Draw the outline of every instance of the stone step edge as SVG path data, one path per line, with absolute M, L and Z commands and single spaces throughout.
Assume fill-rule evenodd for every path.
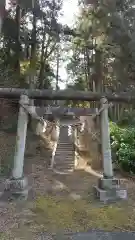
M 73 173 L 74 171 L 74 169 L 68 170 L 70 171 L 67 171 L 63 172 L 65 171 L 60 171 L 54 168 L 52 169 L 54 173 L 61 175 L 68 175 Z

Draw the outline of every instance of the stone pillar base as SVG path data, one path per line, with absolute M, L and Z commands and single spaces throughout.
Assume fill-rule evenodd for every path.
M 14 199 L 27 200 L 28 196 L 29 189 L 28 184 L 27 178 L 18 179 L 14 179 L 10 178 L 12 179 L 7 179 L 5 183 L 5 191 L 9 191 L 10 193 L 11 199 Z
M 101 178 L 103 179 L 99 179 L 98 186 L 94 186 L 94 191 L 96 198 L 100 200 L 102 202 L 107 203 L 116 201 L 121 199 L 126 200 L 127 198 L 127 191 L 125 189 L 121 189 L 120 186 L 120 180 L 114 178 L 110 179 Z

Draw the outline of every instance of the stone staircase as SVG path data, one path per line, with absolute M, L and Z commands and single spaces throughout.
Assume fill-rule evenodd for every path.
M 58 173 L 59 174 L 69 174 L 73 172 L 74 168 L 75 156 L 75 152 L 74 145 L 71 139 L 68 135 L 68 127 L 66 126 L 62 126 L 61 128 L 59 140 L 56 152 L 55 159 L 54 172 Z

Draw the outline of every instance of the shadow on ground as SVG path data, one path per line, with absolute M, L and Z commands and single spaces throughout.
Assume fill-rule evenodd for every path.
M 97 184 L 99 173 L 92 171 L 88 168 L 77 170 L 69 175 L 59 175 L 54 173 L 50 170 L 48 168 L 50 161 L 50 155 L 51 151 L 44 141 L 32 135 L 28 135 L 27 142 L 24 171 L 27 176 L 32 189 L 29 193 L 28 201 L 24 203 L 9 203 L 4 207 L 0 206 L 0 230 L 1 234 L 6 234 L 5 239 L 47 239 L 45 238 L 36 238 L 43 232 L 49 232 L 53 233 L 60 232 L 84 232 L 90 229 L 98 229 L 107 231 L 111 230 L 124 231 L 135 231 L 135 182 L 125 179 L 122 180 L 122 184 L 127 188 L 129 197 L 127 202 L 119 202 L 108 205 L 102 205 L 94 198 L 93 191 L 93 185 Z M 4 136 L 7 141 L 12 141 L 15 136 L 7 135 L 2 135 L 1 143 Z M 99 238 L 98 235 L 94 237 L 91 232 L 91 239 L 106 239 L 104 238 Z M 8 147 L 4 152 L 10 154 Z M 0 235 L 0 239 L 4 239 L 4 235 Z M 79 236 L 73 238 L 74 239 L 79 239 Z M 67 239 L 73 239 L 71 238 L 64 238 Z

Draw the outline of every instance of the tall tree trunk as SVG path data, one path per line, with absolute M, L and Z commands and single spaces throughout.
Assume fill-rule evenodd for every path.
M 11 46 L 10 48 L 11 40 L 9 39 L 4 38 L 4 39 L 3 43 L 5 40 L 5 44 L 2 44 L 5 46 L 3 46 L 5 53 L 6 57 L 6 61 L 5 62 L 6 66 L 10 64 L 11 66 L 10 57 L 10 52 Z
M 31 50 L 30 65 L 30 77 L 29 75 L 30 83 L 30 88 L 34 88 L 35 87 L 35 83 L 36 67 L 36 14 L 35 1 L 37 0 L 34 0 L 33 13 L 33 19 L 32 23 L 33 27 L 31 37 Z
M 20 21 L 21 15 L 20 17 L 21 13 L 21 9 L 19 5 L 20 4 L 17 4 L 16 9 L 15 21 L 16 23 L 16 31 L 17 29 L 16 34 L 16 46 L 15 61 L 15 65 L 14 63 L 15 70 L 18 76 L 20 76 L 20 46 L 21 48 L 20 43 Z
M 5 0 L 1 0 L 0 3 L 0 34 L 1 36 L 3 22 L 3 19 L 5 11 Z
M 60 89 L 59 88 L 59 64 L 60 63 L 59 59 L 60 61 L 59 56 L 60 58 L 59 53 L 59 43 L 57 47 L 57 52 L 56 65 L 56 90 Z M 59 100 L 57 100 L 55 101 L 56 105 L 59 103 Z
M 45 64 L 45 59 L 44 54 L 45 56 L 45 50 L 44 52 L 45 48 L 45 42 L 46 34 L 45 36 L 46 31 L 45 33 L 45 28 L 44 26 L 43 33 L 42 46 L 41 51 L 40 66 L 40 70 L 38 79 L 39 83 L 39 88 L 41 88 L 41 90 L 44 86 L 44 78 Z
M 102 52 L 100 50 L 96 50 L 95 57 L 95 79 L 96 87 L 96 91 L 101 92 L 102 90 Z
M 31 89 L 35 88 L 35 84 L 36 70 L 36 6 L 35 8 L 36 4 L 35 5 L 36 0 L 33 0 L 33 19 L 32 23 L 33 29 L 32 27 L 31 42 L 31 51 L 30 62 L 29 77 L 28 75 L 29 79 L 29 85 L 30 89 Z M 32 127 L 32 117 L 30 117 L 29 120 L 29 125 L 31 129 Z M 32 98 L 30 101 L 31 106 L 32 105 L 34 105 L 34 101 Z M 34 129 L 35 131 L 37 130 L 35 129 Z
M 60 61 L 59 56 L 60 58 L 59 53 L 59 44 L 57 47 L 57 57 L 56 70 L 56 90 L 60 89 L 59 88 L 58 83 L 59 85 L 59 63 L 60 63 L 59 59 Z
M 89 52 L 88 48 L 86 48 L 86 55 L 87 65 L 87 69 L 88 83 L 88 90 L 91 90 L 92 92 L 92 85 L 90 80 L 91 76 L 90 69 L 91 63 L 90 59 Z

